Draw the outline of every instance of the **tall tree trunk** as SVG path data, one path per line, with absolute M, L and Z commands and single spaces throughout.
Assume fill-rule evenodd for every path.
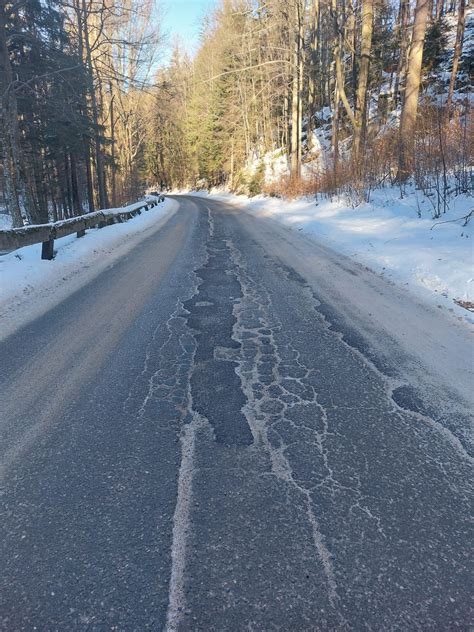
M 100 131 L 98 103 L 94 83 L 94 72 L 88 22 L 88 13 L 85 0 L 82 0 L 83 28 L 83 39 L 84 43 L 89 94 L 91 101 L 95 139 L 95 147 L 96 169 L 99 199 L 99 204 L 101 208 L 106 208 L 107 202 L 105 172 Z
M 117 206 L 117 198 L 116 175 L 117 166 L 116 163 L 116 153 L 115 124 L 114 97 L 112 93 L 112 85 L 110 85 L 111 100 L 110 103 L 110 114 L 111 148 L 111 164 L 112 176 L 111 180 L 112 188 L 112 206 L 115 207 Z
M 20 153 L 18 121 L 16 97 L 13 85 L 13 75 L 8 51 L 5 9 L 5 4 L 0 1 L 0 96 L 1 102 L 0 125 L 0 142 L 2 147 L 3 169 L 3 175 L 5 187 L 4 195 L 7 210 L 11 216 L 14 228 L 23 225 L 20 203 L 21 193 Z
M 359 70 L 358 82 L 355 103 L 353 144 L 352 153 L 353 159 L 358 160 L 365 135 L 367 103 L 367 93 L 373 29 L 373 4 L 374 0 L 362 0 L 362 7 L 361 48 Z
M 56 174 L 55 173 L 54 165 L 51 163 L 46 165 L 46 177 L 48 184 L 49 189 L 51 198 L 51 205 L 53 213 L 53 221 L 58 221 L 58 216 L 57 208 L 56 193 L 57 181 L 53 181 L 52 174 Z
M 86 179 L 88 208 L 89 212 L 93 212 L 95 210 L 93 181 L 91 161 L 92 159 L 90 138 L 88 134 L 83 134 L 84 148 L 84 158 L 86 169 Z M 74 8 L 76 15 L 78 39 L 78 46 L 79 58 L 83 64 L 85 60 L 84 49 L 84 28 L 82 12 L 81 0 L 74 0 Z M 87 91 L 80 93 L 84 95 L 82 104 L 83 116 L 88 118 Z M 84 20 L 87 18 L 84 15 Z
M 74 152 L 70 152 L 70 157 L 71 184 L 73 206 L 73 210 L 75 215 L 79 215 L 83 214 L 83 210 L 82 197 L 81 192 L 79 186 L 79 182 L 77 168 L 77 161 Z
M 64 151 L 64 167 L 66 188 L 66 192 L 68 212 L 68 217 L 72 217 L 75 213 L 74 213 L 72 193 L 71 174 L 69 158 L 67 151 Z
M 294 0 L 293 22 L 292 27 L 293 44 L 292 65 L 292 84 L 291 107 L 291 153 L 290 168 L 291 176 L 298 178 L 301 174 L 301 138 L 300 134 L 301 126 L 300 120 L 301 114 L 301 88 L 300 67 L 301 44 L 300 40 L 301 34 L 300 26 L 301 14 L 301 4 L 300 0 Z
M 430 4 L 429 0 L 417 0 L 416 5 L 412 40 L 408 62 L 408 68 L 404 102 L 401 115 L 400 128 L 400 145 L 398 178 L 401 182 L 407 179 L 412 169 L 413 163 L 414 140 L 415 136 L 419 94 L 421 82 L 421 74 L 424 43 Z
M 91 155 L 91 151 L 90 144 L 88 141 L 85 147 L 85 154 L 86 176 L 87 190 L 88 208 L 89 212 L 94 212 L 95 208 L 94 197 L 93 176 L 92 172 Z
M 403 81 L 406 69 L 406 62 L 408 43 L 408 32 L 407 34 L 410 11 L 410 0 L 401 0 L 400 4 L 399 19 L 399 30 L 400 46 L 398 66 L 397 69 L 394 90 L 394 102 L 396 105 L 399 101 L 400 95 L 400 85 Z
M 332 132 L 331 137 L 333 156 L 333 160 L 334 182 L 336 187 L 338 169 L 339 155 L 339 115 L 340 97 L 339 92 L 337 84 L 334 89 L 334 104 L 332 116 Z
M 355 117 L 348 99 L 345 89 L 345 75 L 341 49 L 341 38 L 336 27 L 336 36 L 334 48 L 335 74 L 337 90 L 341 101 L 352 126 L 355 130 Z
M 343 35 L 339 23 L 339 9 L 337 0 L 331 0 L 331 13 L 333 33 L 333 50 L 335 82 L 335 87 L 338 91 L 333 94 L 337 94 L 344 107 L 345 111 L 354 131 L 356 125 L 354 113 L 351 107 L 345 88 L 345 71 L 343 57 Z
M 46 179 L 41 158 L 41 151 L 36 141 L 32 142 L 32 154 L 30 159 L 28 172 L 30 175 L 29 189 L 32 194 L 32 203 L 30 207 L 31 214 L 35 216 L 36 223 L 47 223 L 49 220 L 49 214 L 47 190 L 45 184 Z
M 304 3 L 298 3 L 299 16 L 298 25 L 299 36 L 298 45 L 299 60 L 298 77 L 298 93 L 299 97 L 298 102 L 298 140 L 299 138 L 298 151 L 299 175 L 301 175 L 302 153 L 303 121 L 303 117 L 304 105 L 303 101 L 304 91 L 304 66 L 305 62 L 304 47 Z
M 318 69 L 318 56 L 319 22 L 319 0 L 313 0 L 311 5 L 310 20 L 309 62 L 308 99 L 308 145 L 311 150 L 312 144 L 312 133 L 314 129 L 314 116 L 317 109 L 317 98 L 316 81 Z
M 444 8 L 445 0 L 437 0 L 436 7 L 436 21 L 439 21 L 441 18 L 444 12 Z
M 456 80 L 460 58 L 461 58 L 465 26 L 465 0 L 459 0 L 458 15 L 458 20 L 455 45 L 453 58 L 453 62 L 447 101 L 447 106 L 448 116 L 450 111 Z
M 61 217 L 57 219 L 65 219 L 68 215 L 68 210 L 66 188 L 64 163 L 61 159 L 60 155 L 56 155 L 56 167 L 57 177 L 60 194 Z

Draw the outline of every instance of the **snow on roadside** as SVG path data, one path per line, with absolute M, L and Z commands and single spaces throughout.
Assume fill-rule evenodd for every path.
M 55 241 L 55 258 L 51 261 L 41 260 L 41 244 L 36 244 L 19 249 L 0 257 L 0 339 L 7 336 L 15 329 L 43 313 L 80 287 L 134 247 L 139 241 L 159 229 L 176 210 L 178 205 L 172 200 L 166 198 L 165 202 L 123 223 L 119 223 L 100 229 L 89 229 L 83 238 L 77 239 L 74 233 Z
M 474 302 L 474 266 L 473 233 L 474 219 L 466 226 L 462 226 L 463 220 L 452 222 L 466 215 L 474 206 L 473 197 L 459 196 L 451 200 L 449 211 L 438 220 L 432 219 L 433 210 L 430 201 L 420 191 L 410 190 L 402 200 L 398 188 L 386 188 L 373 192 L 370 203 L 354 208 L 342 201 L 298 199 L 293 201 L 261 196 L 250 198 L 217 191 L 211 192 L 211 196 L 230 202 L 259 217 L 278 221 L 293 230 L 299 231 L 309 236 L 371 268 L 396 283 L 407 286 L 421 297 L 443 306 L 468 321 L 474 322 L 474 316 L 467 310 L 455 304 L 455 300 Z

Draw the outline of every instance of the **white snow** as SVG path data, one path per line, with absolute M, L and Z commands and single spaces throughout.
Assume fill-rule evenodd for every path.
M 12 225 L 11 218 L 8 214 L 0 212 L 0 230 L 6 230 L 10 229 Z
M 470 312 L 455 304 L 453 300 L 474 301 L 474 264 L 473 235 L 474 218 L 467 226 L 463 226 L 463 221 L 450 221 L 461 218 L 474 208 L 474 199 L 468 196 L 458 196 L 450 201 L 448 212 L 438 220 L 432 219 L 433 209 L 430 200 L 419 191 L 410 190 L 402 200 L 399 189 L 387 187 L 373 192 L 371 202 L 355 208 L 340 200 L 319 200 L 299 199 L 292 201 L 261 196 L 250 198 L 242 195 L 238 196 L 215 190 L 211 195 L 226 200 L 259 217 L 278 221 L 294 231 L 300 231 L 322 244 L 351 257 L 398 284 L 407 286 L 419 296 L 446 307 L 456 315 L 472 322 L 474 318 Z
M 74 233 L 55 241 L 56 257 L 51 261 L 41 260 L 41 243 L 25 247 L 0 257 L 0 339 L 7 336 L 19 327 L 48 310 L 101 272 L 134 247 L 140 240 L 159 229 L 164 223 L 177 209 L 177 203 L 166 198 L 165 202 L 123 223 L 119 223 L 100 229 L 89 229 L 83 238 L 77 239 Z

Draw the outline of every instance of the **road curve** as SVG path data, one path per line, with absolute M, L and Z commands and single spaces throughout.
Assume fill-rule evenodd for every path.
M 469 630 L 472 623 L 470 544 L 472 540 L 472 454 L 466 430 L 467 414 L 463 394 L 447 387 L 442 397 L 447 413 L 401 376 L 404 353 L 387 334 L 382 350 L 368 344 L 360 325 L 348 322 L 346 309 L 325 303 L 325 288 L 317 288 L 277 250 L 283 234 L 264 220 L 251 219 L 220 202 L 181 195 L 179 210 L 166 224 L 123 258 L 53 309 L 7 338 L 0 346 L 0 486 L 2 534 L 0 540 L 0 630 L 201 631 Z M 349 284 L 358 274 L 350 267 L 340 272 Z

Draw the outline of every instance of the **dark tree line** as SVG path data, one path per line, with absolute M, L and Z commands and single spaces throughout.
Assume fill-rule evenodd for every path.
M 131 154 L 138 165 L 143 151 L 143 139 L 137 138 L 134 127 L 142 114 L 138 94 L 146 90 L 157 36 L 150 26 L 153 9 L 152 2 L 91 0 L 16 0 L 0 3 L 0 87 L 1 97 L 0 142 L 2 153 L 3 201 L 16 226 L 22 225 L 25 219 L 33 223 L 42 223 L 52 219 L 64 218 L 128 201 L 142 189 L 144 176 L 140 169 L 126 168 L 125 161 Z

